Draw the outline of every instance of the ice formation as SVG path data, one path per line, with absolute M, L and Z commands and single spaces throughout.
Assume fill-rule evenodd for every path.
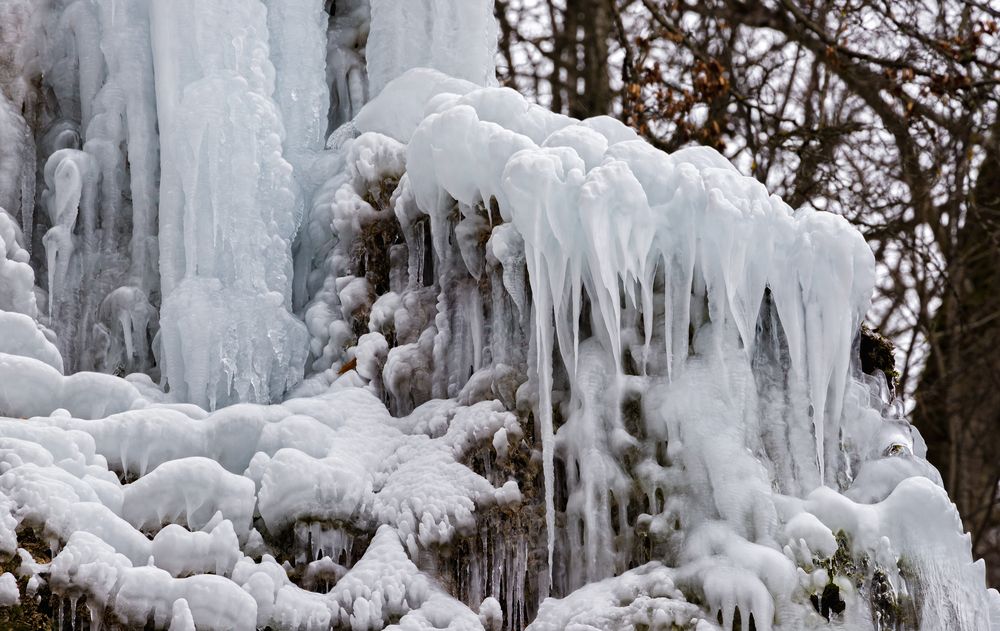
M 574 121 L 492 85 L 496 24 L 486 0 L 245 0 L 11 0 L 1 5 L 0 89 L 0 574 L 0 622 L 7 607 L 38 606 L 72 627 L 171 629 L 759 629 L 1000 629 L 1000 595 L 990 589 L 918 433 L 895 412 L 877 378 L 860 373 L 855 345 L 875 279 L 872 252 L 840 216 L 790 208 L 709 148 L 661 153 L 611 117 Z

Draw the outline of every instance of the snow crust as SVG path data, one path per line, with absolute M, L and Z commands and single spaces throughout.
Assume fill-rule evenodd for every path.
M 575 120 L 532 105 L 514 91 L 492 86 L 497 29 L 489 2 L 272 0 L 224 3 L 202 0 L 12 0 L 0 9 L 21 74 L 0 84 L 0 557 L 18 559 L 17 576 L 0 574 L 0 606 L 49 597 L 71 613 L 85 606 L 93 628 L 222 629 L 792 629 L 999 629 L 1000 606 L 916 430 L 894 413 L 884 385 L 856 366 L 856 338 L 874 283 L 874 257 L 859 233 L 837 215 L 792 209 L 708 147 L 660 153 L 610 117 Z M 44 82 L 51 99 L 31 92 Z
M 188 615 L 177 604 L 182 598 L 197 628 L 324 628 L 338 621 L 360 628 L 382 628 L 391 617 L 441 617 L 444 611 L 479 622 L 477 617 L 414 568 L 409 555 L 424 547 L 447 543 L 474 525 L 474 512 L 519 500 L 515 482 L 498 488 L 458 462 L 462 454 L 502 429 L 517 434 L 520 430 L 513 416 L 492 403 L 450 408 L 445 432 L 437 438 L 406 432 L 408 418 L 392 419 L 378 400 L 362 389 L 346 389 L 324 397 L 290 400 L 281 406 L 235 406 L 193 418 L 172 407 L 153 406 L 96 420 L 75 419 L 68 415 L 5 422 L 0 450 L 0 493 L 14 522 L 0 531 L 3 549 L 12 554 L 18 543 L 13 529 L 35 528 L 57 552 L 50 563 L 33 567 L 53 591 L 73 600 L 86 596 L 92 615 L 129 626 L 152 617 L 159 627 Z M 282 567 L 267 552 L 259 563 L 242 551 L 261 539 L 253 524 L 255 514 L 260 526 L 302 542 L 311 559 L 335 559 L 353 564 L 329 592 L 309 592 L 291 583 Z M 351 559 L 353 539 L 366 540 L 371 531 L 376 533 L 359 559 Z M 437 602 L 433 613 L 420 613 L 424 602 Z M 136 481 L 124 485 L 112 470 Z

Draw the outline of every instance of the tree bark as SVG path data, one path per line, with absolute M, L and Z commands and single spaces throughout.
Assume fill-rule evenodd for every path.
M 960 509 L 967 529 L 973 533 L 974 554 L 987 560 L 990 584 L 1000 584 L 1000 514 L 997 487 L 1000 471 L 1000 315 L 1000 177 L 1000 124 L 996 124 L 974 188 L 966 221 L 959 231 L 954 254 L 948 265 L 949 286 L 930 333 L 930 353 L 917 392 L 914 420 L 929 445 L 929 458 L 942 474 L 946 488 Z

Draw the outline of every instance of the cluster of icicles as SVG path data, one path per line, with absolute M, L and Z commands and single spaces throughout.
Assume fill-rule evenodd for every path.
M 429 247 L 439 287 L 429 295 L 437 307 L 432 343 L 413 331 L 387 345 L 380 389 L 399 406 L 401 385 L 430 367 L 429 396 L 466 396 L 479 390 L 503 399 L 508 362 L 523 361 L 531 378 L 513 396 L 516 408 L 532 410 L 542 460 L 547 548 L 536 590 L 562 595 L 650 560 L 682 568 L 677 574 L 660 567 L 655 575 L 717 611 L 725 628 L 742 612 L 743 625 L 797 627 L 818 614 L 809 606 L 781 614 L 789 602 L 836 579 L 814 563 L 835 553 L 838 531 L 852 541 L 850 552 L 886 564 L 894 591 L 933 594 L 943 582 L 966 585 L 972 596 L 961 616 L 931 601 L 901 617 L 931 627 L 955 618 L 974 629 L 988 612 L 981 564 L 972 564 L 952 506 L 925 535 L 950 539 L 949 553 L 964 560 L 943 577 L 934 560 L 903 578 L 896 560 L 913 552 L 886 552 L 863 520 L 830 519 L 829 501 L 849 515 L 871 509 L 853 505 L 927 493 L 922 502 L 948 501 L 938 485 L 896 486 L 914 475 L 940 484 L 938 474 L 925 462 L 923 441 L 907 423 L 882 414 L 884 392 L 851 363 L 852 350 L 874 283 L 874 258 L 858 232 L 836 215 L 791 209 L 712 150 L 697 147 L 666 156 L 639 139 L 630 129 L 605 116 L 578 122 L 531 105 L 510 89 L 477 89 L 429 72 L 414 71 L 393 82 L 354 122 L 360 135 L 348 148 L 348 163 L 359 165 L 335 198 L 334 226 L 375 224 L 393 210 L 408 254 L 397 258 L 409 283 L 382 293 L 336 263 L 347 259 L 363 229 L 340 229 L 348 245 L 335 244 L 328 259 L 343 282 L 339 305 L 347 322 L 357 310 L 358 282 L 374 296 L 369 337 L 411 323 L 416 304 L 433 313 L 423 279 Z M 873 588 L 856 576 L 852 621 L 861 627 L 887 614 L 865 600 Z M 425 94 L 425 116 L 419 124 L 392 113 L 402 94 Z M 877 532 L 887 535 L 908 519 L 883 507 Z M 380 181 L 399 182 L 382 206 L 365 201 Z M 672 623 L 685 624 L 682 607 Z M 520 358 L 511 348 L 531 349 Z
M 83 597 L 94 619 L 161 627 L 319 629 L 340 625 L 356 628 L 515 628 L 558 629 L 576 623 L 599 627 L 800 628 L 826 621 L 808 599 L 837 585 L 849 628 L 868 628 L 887 615 L 916 628 L 986 628 L 993 601 L 951 506 L 922 457 L 922 443 L 905 422 L 883 419 L 871 389 L 851 376 L 850 347 L 871 290 L 871 254 L 856 232 L 834 215 L 793 212 L 708 149 L 661 154 L 609 118 L 574 121 L 529 105 L 508 89 L 484 89 L 420 69 L 397 79 L 357 117 L 337 172 L 317 193 L 311 218 L 322 285 L 306 310 L 314 373 L 281 404 L 228 407 L 211 414 L 173 401 L 146 379 L 58 373 L 59 367 L 17 351 L 1 356 L 3 378 L 25 387 L 1 393 L 7 414 L 35 419 L 4 422 L 5 550 L 16 551 L 18 529 L 36 528 L 58 552 L 49 564 L 18 551 L 32 594 L 46 589 L 72 602 Z M 30 395 L 30 383 L 55 384 L 46 403 Z M 835 565 L 838 551 L 856 559 L 863 570 Z M 17 231 L 9 228 L 12 260 L 21 259 Z M 930 537 L 942 543 L 937 551 L 921 549 Z M 517 544 L 497 553 L 497 537 Z M 936 508 L 914 527 L 913 514 Z M 424 116 L 406 115 L 417 99 Z

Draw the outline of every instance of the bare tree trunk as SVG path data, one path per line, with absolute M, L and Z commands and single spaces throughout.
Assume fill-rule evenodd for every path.
M 991 584 L 1000 584 L 1000 511 L 995 507 L 998 501 L 997 484 L 1000 471 L 1000 301 L 1000 177 L 1000 127 L 996 126 L 973 192 L 968 216 L 958 235 L 955 251 L 948 266 L 950 286 L 931 332 L 931 352 L 917 392 L 917 406 L 913 417 L 929 445 L 929 458 L 943 474 L 945 485 L 964 518 L 966 528 L 974 534 L 974 553 L 986 559 Z
M 579 45 L 583 49 L 577 65 L 578 70 L 569 86 L 568 92 L 574 95 L 569 105 L 570 116 L 581 118 L 610 113 L 612 97 L 610 82 L 608 60 L 612 21 L 610 2 L 615 0 L 569 0 L 568 5 L 568 12 L 576 13 L 574 21 L 578 27 Z

